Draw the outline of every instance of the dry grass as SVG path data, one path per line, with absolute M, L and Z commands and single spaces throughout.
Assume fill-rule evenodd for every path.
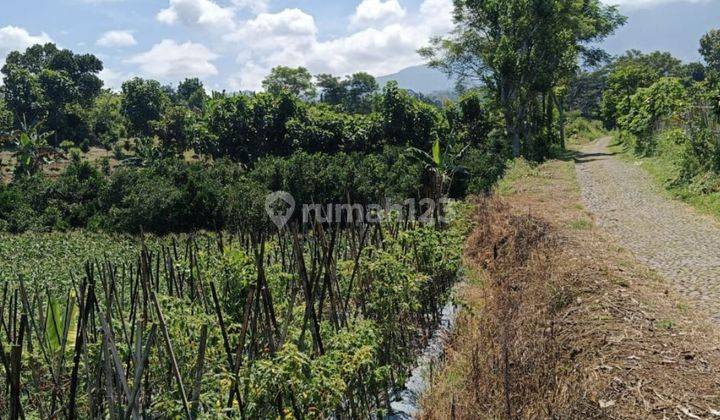
M 461 293 L 466 308 L 458 321 L 456 332 L 449 340 L 445 364 L 435 376 L 429 393 L 423 398 L 424 419 L 467 418 L 710 418 L 720 414 L 720 335 L 709 317 L 673 291 L 672 286 L 638 263 L 633 256 L 620 248 L 591 222 L 579 229 L 567 221 L 592 220 L 580 203 L 572 162 L 551 162 L 537 169 L 537 176 L 524 177 L 505 198 L 479 202 L 476 214 L 477 229 L 468 241 L 465 258 L 474 275 Z

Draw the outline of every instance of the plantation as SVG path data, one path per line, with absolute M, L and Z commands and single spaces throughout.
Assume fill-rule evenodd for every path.
M 454 293 L 467 285 L 465 264 L 471 264 L 471 292 L 458 331 L 471 337 L 445 372 L 456 372 L 464 390 L 429 390 L 430 401 L 438 397 L 438 412 L 478 419 L 484 411 L 503 418 L 556 417 L 562 413 L 607 414 L 578 407 L 591 401 L 571 362 L 580 346 L 562 333 L 566 317 L 582 306 L 566 283 L 579 290 L 594 281 L 591 297 L 607 295 L 608 271 L 598 267 L 576 277 L 580 259 L 555 272 L 557 254 L 575 255 L 559 232 L 585 243 L 597 240 L 595 222 L 574 196 L 573 163 L 586 175 L 611 154 L 578 152 L 611 134 L 627 150 L 653 161 L 676 191 L 713 202 L 720 191 L 720 110 L 720 33 L 712 30 L 700 42 L 705 63 L 683 63 L 668 53 L 630 51 L 614 58 L 598 46 L 627 20 L 616 7 L 599 0 L 490 0 L 422 1 L 417 12 L 424 19 L 444 7 L 448 27 L 438 33 L 413 25 L 423 42 L 399 36 L 398 49 L 412 45 L 412 64 L 421 59 L 456 85 L 453 93 L 416 92 L 348 66 L 347 57 L 312 58 L 320 51 L 332 57 L 335 48 L 363 48 L 363 39 L 318 40 L 315 20 L 298 8 L 272 14 L 267 2 L 174 0 L 153 16 L 164 25 L 192 25 L 226 31 L 215 52 L 196 42 L 165 39 L 150 50 L 121 61 L 140 70 L 118 74 L 116 54 L 73 52 L 40 35 L 11 48 L 1 62 L 0 121 L 0 419 L 94 418 L 295 418 L 372 419 L 435 412 L 406 399 L 414 380 L 443 387 L 454 378 L 416 378 L 427 350 L 444 340 L 438 333 Z M 212 62 L 241 38 L 257 43 L 231 60 L 240 70 L 222 84 L 212 77 L 221 72 Z M 378 48 L 393 47 L 367 19 L 378 20 L 363 0 L 350 22 Z M 259 66 L 254 55 L 266 46 L 264 33 L 278 26 L 283 35 L 278 54 Z M 117 51 L 137 44 L 132 31 L 108 31 L 94 46 L 120 43 Z M 407 12 L 397 1 L 382 1 L 381 5 L 402 20 Z M 417 413 L 393 413 L 399 402 L 413 406 Z M 3 39 L 23 31 L 0 27 L 0 53 Z M 490 195 L 507 195 L 518 202 L 508 207 Z M 553 217 L 526 216 L 538 207 Z M 242 90 L 249 79 L 257 83 L 253 91 Z M 379 54 L 357 54 L 372 62 Z M 465 399 L 457 412 L 456 394 Z M 243 12 L 256 17 L 241 23 Z M 613 334 L 597 328 L 597 337 Z
M 3 273 L 3 326 L 8 337 L 3 364 L 8 367 L 18 363 L 35 367 L 22 372 L 7 370 L 3 410 L 11 414 L 21 408 L 26 416 L 46 418 L 53 415 L 86 418 L 106 413 L 112 416 L 146 416 L 223 415 L 252 418 L 291 415 L 298 417 L 324 417 L 330 413 L 359 417 L 386 409 L 416 353 L 433 328 L 451 286 L 457 280 L 463 238 L 468 228 L 462 216 L 448 229 L 392 224 L 306 233 L 284 231 L 277 235 L 199 236 L 157 239 L 144 243 L 140 254 L 133 255 L 134 244 L 128 239 L 93 236 L 26 235 L 3 242 L 2 255 L 11 259 L 11 270 Z M 77 266 L 80 259 L 88 259 L 82 271 L 63 275 L 61 268 Z M 24 383 L 22 393 L 14 386 Z M 24 257 L 12 259 L 13 252 Z

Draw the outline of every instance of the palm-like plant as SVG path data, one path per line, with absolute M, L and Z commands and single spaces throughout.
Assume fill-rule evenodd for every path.
M 412 158 L 424 164 L 426 170 L 431 176 L 432 181 L 430 187 L 432 198 L 437 199 L 447 196 L 450 187 L 455 177 L 467 173 L 467 170 L 458 163 L 470 145 L 449 144 L 442 152 L 439 138 L 433 143 L 432 152 L 429 153 L 414 147 L 410 147 L 406 150 L 408 155 Z
M 23 129 L 15 137 L 14 145 L 15 147 L 14 157 L 16 161 L 15 175 L 32 175 L 37 173 L 42 170 L 43 166 L 52 162 L 55 156 L 59 154 L 57 150 L 49 146 L 48 139 L 53 133 L 51 132 L 40 132 L 39 128 L 40 124 L 36 124 L 32 126 L 27 126 L 23 123 Z

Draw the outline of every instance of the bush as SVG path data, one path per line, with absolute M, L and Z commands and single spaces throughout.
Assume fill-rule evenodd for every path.
M 51 196 L 60 212 L 60 217 L 66 221 L 69 226 L 81 228 L 86 226 L 89 219 L 95 215 L 100 209 L 99 199 L 102 191 L 105 187 L 106 181 L 102 174 L 87 161 L 73 161 L 65 170 L 51 188 Z
M 110 230 L 135 233 L 146 231 L 156 232 L 161 234 L 178 231 L 183 208 L 182 192 L 175 187 L 167 178 L 158 176 L 147 168 L 133 170 L 129 169 L 118 170 L 111 178 L 110 183 L 103 197 L 103 203 L 107 211 L 104 227 Z

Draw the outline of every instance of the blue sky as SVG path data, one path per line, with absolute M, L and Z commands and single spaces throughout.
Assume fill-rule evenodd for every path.
M 140 76 L 158 79 L 165 83 L 174 83 L 187 77 L 198 76 L 212 89 L 255 89 L 273 65 L 307 66 L 313 73 L 328 72 L 341 75 L 357 71 L 367 71 L 379 77 L 422 62 L 415 52 L 429 37 L 447 32 L 451 27 L 452 0 L 194 0 L 4 0 L 0 17 L 0 65 L 9 51 L 24 48 L 36 42 L 51 41 L 77 52 L 92 52 L 102 59 L 106 68 L 102 75 L 108 86 L 115 87 L 129 77 Z M 720 0 L 602 0 L 620 3 L 621 9 L 629 18 L 628 24 L 603 44 L 612 53 L 620 53 L 630 48 L 645 50 L 666 50 L 685 60 L 698 60 L 697 41 L 703 33 L 720 24 Z

